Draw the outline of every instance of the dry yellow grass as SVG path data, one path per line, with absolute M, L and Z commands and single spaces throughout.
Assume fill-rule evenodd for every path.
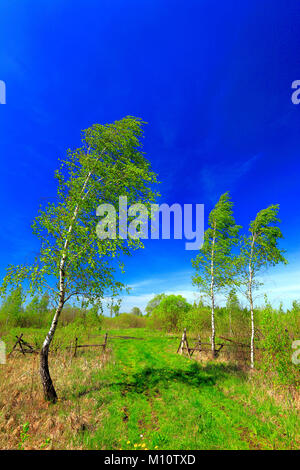
M 84 355 L 74 358 L 68 353 L 53 355 L 50 359 L 50 368 L 54 383 L 58 393 L 59 399 L 57 404 L 53 405 L 44 401 L 38 368 L 39 364 L 39 355 L 18 355 L 8 358 L 6 365 L 0 365 L 0 449 L 80 449 L 80 431 L 94 428 L 100 425 L 101 419 L 101 414 L 95 414 L 95 399 L 84 395 L 72 401 L 72 391 L 78 383 L 82 386 L 91 382 L 91 373 L 97 369 L 102 368 L 108 359 L 109 352 L 104 355 Z M 30 424 L 23 443 L 22 438 L 23 427 L 26 423 Z

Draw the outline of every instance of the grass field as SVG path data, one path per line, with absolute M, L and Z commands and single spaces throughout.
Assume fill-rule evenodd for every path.
M 11 358 L 6 365 L 0 366 L 1 383 L 0 424 L 0 448 L 49 449 L 173 449 L 297 449 L 300 444 L 299 417 L 295 400 L 286 395 L 274 397 L 255 374 L 251 376 L 232 365 L 221 361 L 201 363 L 176 354 L 179 339 L 140 329 L 129 329 L 109 333 L 117 335 L 128 335 L 143 339 L 126 339 L 114 338 L 109 341 L 110 352 L 104 358 L 95 350 L 84 351 L 75 359 L 68 353 L 51 358 L 50 364 L 53 377 L 60 399 L 56 405 L 51 405 L 43 401 L 37 372 L 38 357 L 27 356 Z

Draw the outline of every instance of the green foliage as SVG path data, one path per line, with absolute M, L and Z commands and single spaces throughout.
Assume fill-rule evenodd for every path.
M 155 328 L 160 328 L 166 331 L 177 331 L 180 325 L 182 318 L 191 307 L 191 305 L 180 295 L 168 295 L 163 298 L 160 302 L 154 309 L 149 320 L 150 325 Z
M 216 333 L 215 322 L 215 296 L 217 292 L 233 284 L 235 271 L 234 270 L 236 264 L 232 252 L 233 248 L 237 243 L 240 226 L 236 225 L 232 210 L 233 204 L 229 197 L 229 193 L 224 193 L 221 197 L 209 216 L 209 227 L 204 234 L 204 242 L 197 257 L 191 262 L 196 270 L 196 275 L 192 278 L 194 283 L 209 300 L 211 309 L 211 340 L 212 352 L 215 357 L 215 337 Z
M 131 311 L 131 314 L 134 315 L 138 316 L 142 316 L 142 312 L 141 312 L 140 308 L 136 307 L 133 307 Z
M 114 295 L 108 300 L 107 306 L 110 314 L 110 317 L 117 316 L 120 314 L 120 309 L 122 301 L 122 299 L 116 297 L 118 296 Z
M 128 313 L 122 313 L 118 316 L 113 318 L 103 317 L 103 329 L 118 328 L 116 329 L 123 328 L 144 328 L 146 325 L 146 318 Z
M 226 309 L 228 316 L 228 331 L 231 336 L 233 332 L 232 326 L 233 328 L 233 316 L 235 316 L 241 312 L 241 307 L 238 299 L 237 294 L 235 289 L 231 289 L 228 295 L 226 303 Z
M 263 355 L 260 365 L 264 371 L 272 374 L 272 382 L 278 385 L 299 385 L 299 365 L 293 364 L 292 359 L 293 350 L 291 346 L 294 339 L 299 339 L 300 331 L 297 325 L 297 318 L 292 312 L 280 314 L 272 308 L 268 301 L 260 313 L 260 327 L 264 336 L 262 344 L 264 349 L 262 353 Z
M 161 300 L 165 298 L 166 296 L 166 294 L 162 293 L 161 294 L 155 295 L 148 303 L 145 309 L 146 311 L 146 316 L 150 316 L 153 310 L 160 304 Z
M 283 238 L 280 228 L 277 225 L 280 221 L 277 216 L 279 209 L 279 205 L 272 205 L 267 208 L 259 211 L 254 221 L 250 223 L 248 236 L 243 236 L 241 240 L 241 250 L 236 264 L 237 270 L 236 284 L 241 290 L 248 300 L 250 308 L 251 324 L 251 368 L 254 368 L 254 340 L 255 330 L 254 299 L 253 293 L 261 284 L 257 277 L 262 268 L 267 268 L 270 266 L 274 266 L 279 263 L 288 263 L 283 255 L 284 250 L 280 249 L 278 245 L 279 239 Z
M 232 313 L 233 311 L 238 310 L 241 308 L 240 305 L 237 295 L 236 291 L 235 289 L 231 289 L 228 295 L 226 303 L 226 307 L 227 311 Z
M 115 334 L 141 336 L 146 341 L 113 339 L 114 362 L 103 370 L 93 371 L 92 383 L 77 384 L 76 397 L 81 391 L 85 399 L 89 396 L 94 400 L 97 414 L 105 408 L 102 426 L 91 426 L 83 435 L 83 442 L 78 435 L 78 445 L 84 448 L 95 449 L 123 449 L 132 450 L 145 448 L 150 450 L 217 449 L 295 449 L 299 447 L 299 422 L 296 409 L 284 402 L 278 404 L 266 392 L 264 387 L 230 364 L 211 363 L 201 364 L 171 352 L 176 351 L 179 341 L 178 337 L 173 338 L 144 329 L 119 331 Z M 109 394 L 103 384 L 111 384 Z
M 45 326 L 49 321 L 49 315 L 51 312 L 48 307 L 49 301 L 49 297 L 46 292 L 41 298 L 36 295 L 32 299 L 27 305 L 21 319 L 18 324 L 18 326 L 27 326 L 25 327 L 33 326 L 39 328 Z
M 230 200 L 228 192 L 220 196 L 220 198 L 214 209 L 210 213 L 208 222 L 210 227 L 204 232 L 204 242 L 197 257 L 191 262 L 197 273 L 193 276 L 193 283 L 200 289 L 201 293 L 205 294 L 210 298 L 219 290 L 232 283 L 234 273 L 233 269 L 232 248 L 238 243 L 238 233 L 241 227 L 236 225 L 234 220 L 232 208 L 233 204 Z
M 28 439 L 30 437 L 29 432 L 29 422 L 27 422 L 23 424 L 20 434 L 20 441 L 18 447 L 19 450 L 24 450 L 24 445 L 25 443 Z
M 82 132 L 82 147 L 67 152 L 67 156 L 56 173 L 58 184 L 56 201 L 41 209 L 32 226 L 34 233 L 40 241 L 41 246 L 39 260 L 31 266 L 9 266 L 2 287 L 4 293 L 9 285 L 19 285 L 28 277 L 30 292 L 42 291 L 46 288 L 57 298 L 65 302 L 72 296 L 78 299 L 83 297 L 91 303 L 95 303 L 109 291 L 115 291 L 122 288 L 122 284 L 114 278 L 116 265 L 111 259 L 119 260 L 121 255 L 130 254 L 132 249 L 142 246 L 141 240 L 114 238 L 99 239 L 96 232 L 97 220 L 96 209 L 101 203 L 111 203 L 117 208 L 120 196 L 126 195 L 128 204 L 143 203 L 147 206 L 156 199 L 157 193 L 151 188 L 156 181 L 156 176 L 150 169 L 150 165 L 142 151 L 143 123 L 140 119 L 128 116 L 111 124 L 102 125 L 96 124 Z M 56 286 L 49 288 L 53 276 L 57 281 Z
M 15 289 L 11 290 L 11 291 L 7 296 L 3 302 L 1 307 L 0 314 L 0 319 L 1 323 L 6 324 L 9 326 L 17 326 L 20 322 L 23 315 L 23 309 L 22 305 L 23 301 L 23 294 L 22 289 L 20 286 Z
M 295 300 L 292 302 L 292 306 L 291 313 L 298 314 L 300 314 L 300 302 L 299 300 Z M 300 315 L 299 316 L 300 318 Z
M 203 306 L 193 306 L 184 313 L 185 314 L 180 315 L 180 319 L 178 325 L 180 331 L 183 331 L 184 327 L 189 332 L 193 334 L 199 335 L 203 338 L 207 338 L 210 334 L 211 323 L 210 320 L 210 308 Z
M 280 228 L 276 225 L 281 222 L 277 216 L 279 209 L 279 205 L 272 205 L 267 208 L 260 211 L 254 220 L 250 223 L 249 230 L 249 235 L 241 237 L 241 249 L 237 265 L 238 280 L 237 284 L 248 299 L 251 291 L 258 289 L 261 283 L 257 278 L 257 274 L 264 268 L 277 265 L 279 263 L 287 264 L 287 260 L 283 257 L 284 251 L 278 247 L 279 240 L 283 238 Z

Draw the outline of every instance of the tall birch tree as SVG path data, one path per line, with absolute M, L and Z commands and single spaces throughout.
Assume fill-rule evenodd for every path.
M 40 355 L 40 372 L 44 393 L 46 399 L 55 402 L 57 395 L 49 372 L 48 355 L 63 307 L 70 298 L 84 299 L 85 303 L 95 304 L 109 292 L 115 292 L 122 288 L 123 284 L 115 279 L 115 272 L 121 255 L 129 255 L 133 249 L 143 246 L 139 239 L 120 237 L 108 233 L 106 238 L 99 239 L 96 232 L 96 226 L 99 221 L 96 215 L 96 209 L 101 204 L 112 204 L 117 208 L 120 196 L 127 196 L 128 204 L 141 203 L 148 205 L 156 200 L 157 193 L 153 191 L 153 185 L 156 181 L 156 175 L 151 171 L 149 163 L 142 152 L 143 122 L 139 119 L 129 116 L 119 121 L 104 125 L 96 124 L 82 132 L 82 147 L 67 152 L 67 156 L 56 173 L 58 184 L 56 200 L 41 209 L 33 224 L 33 231 L 40 241 L 41 246 L 38 258 L 32 266 L 10 266 L 2 286 L 2 293 L 12 284 L 18 285 L 29 278 L 29 291 L 51 292 L 56 304 L 56 309 L 50 327 L 43 344 Z
M 220 198 L 214 209 L 210 212 L 208 222 L 209 227 L 204 234 L 204 241 L 199 253 L 192 263 L 197 272 L 193 278 L 193 284 L 197 285 L 201 292 L 206 295 L 209 300 L 211 311 L 211 342 L 212 356 L 215 357 L 215 338 L 216 334 L 215 323 L 215 298 L 217 293 L 222 289 L 232 284 L 232 278 L 234 274 L 234 261 L 232 251 L 233 247 L 238 243 L 238 234 L 241 226 L 236 225 L 233 213 L 233 204 L 227 191 Z
M 250 363 L 252 370 L 254 367 L 254 347 L 255 329 L 254 306 L 254 294 L 262 283 L 258 278 L 259 273 L 270 266 L 274 266 L 280 263 L 287 264 L 287 260 L 283 257 L 284 251 L 278 247 L 279 240 L 283 238 L 282 233 L 278 225 L 281 221 L 277 216 L 279 209 L 279 205 L 271 205 L 257 214 L 255 219 L 249 223 L 249 235 L 241 237 L 241 249 L 237 264 L 237 268 L 238 277 L 235 278 L 238 286 L 249 302 L 251 323 Z

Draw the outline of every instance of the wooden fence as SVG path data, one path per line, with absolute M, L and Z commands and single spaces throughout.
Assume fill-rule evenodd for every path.
M 177 352 L 181 354 L 186 351 L 190 359 L 195 352 L 212 352 L 211 346 L 211 342 L 202 342 L 199 335 L 194 345 L 191 348 L 187 338 L 186 327 L 183 332 L 182 336 Z M 233 339 L 222 336 L 218 336 L 223 341 L 215 344 L 215 357 L 218 357 L 220 353 L 223 348 L 228 349 L 228 346 L 234 346 L 238 350 L 248 349 L 250 352 L 250 345 L 233 340 Z M 264 348 L 255 345 L 255 350 L 264 350 Z
M 77 354 L 79 348 L 102 348 L 103 353 L 106 350 L 108 341 L 108 333 L 106 332 L 104 336 L 104 342 L 99 344 L 79 344 L 78 341 L 79 341 L 77 337 L 75 338 L 74 343 L 69 346 L 62 348 L 59 347 L 55 348 L 55 352 L 61 350 L 70 350 L 74 349 L 74 358 Z M 20 336 L 16 336 L 16 341 L 9 355 L 10 356 L 15 352 L 20 352 L 24 355 L 33 353 L 37 354 L 40 352 L 40 348 L 35 348 L 23 339 L 23 332 Z M 124 339 L 129 339 L 144 340 L 144 338 L 126 336 L 110 335 L 109 338 L 111 339 L 115 338 Z M 88 335 L 88 340 L 91 338 L 98 338 L 103 335 Z
M 9 358 L 15 352 L 20 352 L 24 355 L 33 353 L 37 354 L 40 352 L 40 348 L 35 348 L 23 339 L 23 332 L 20 336 L 16 336 L 17 341 L 15 343 L 10 353 L 9 354 Z M 78 338 L 76 337 L 74 342 L 72 345 L 62 348 L 56 348 L 55 351 L 60 350 L 72 350 L 74 347 L 74 357 L 76 357 L 78 348 L 87 348 L 91 347 L 93 348 L 98 347 L 102 348 L 103 353 L 106 349 L 108 340 L 108 333 L 106 333 L 104 337 L 104 342 L 99 344 L 78 344 Z M 101 335 L 97 335 L 98 337 Z
M 98 347 L 102 347 L 102 351 L 105 352 L 105 351 L 107 344 L 108 333 L 106 333 L 104 339 L 104 343 L 102 344 L 91 344 L 79 345 L 78 343 L 78 339 L 76 336 L 75 340 L 74 353 L 74 357 L 76 357 L 77 351 L 77 349 L 81 348 Z

